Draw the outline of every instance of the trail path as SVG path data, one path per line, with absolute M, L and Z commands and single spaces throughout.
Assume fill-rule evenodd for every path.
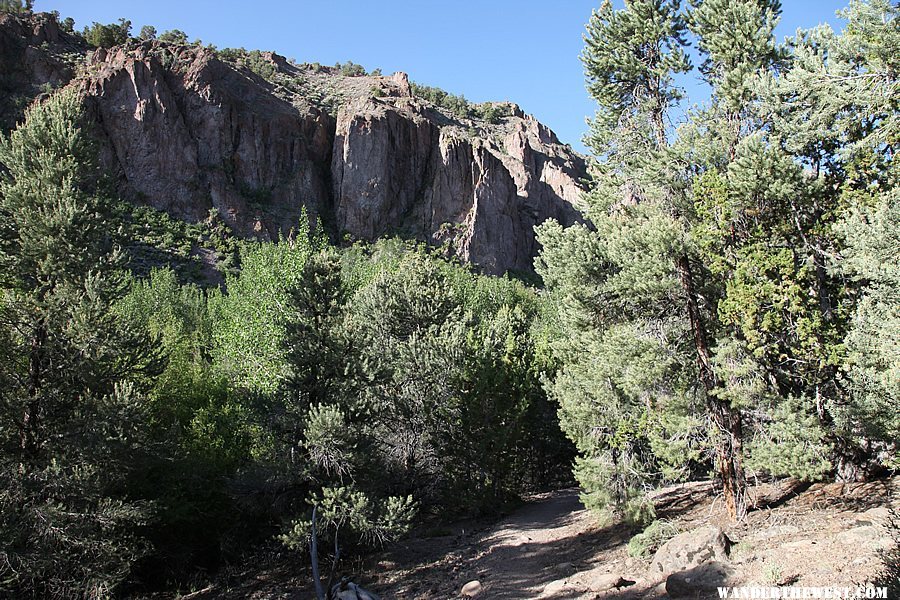
M 457 531 L 456 535 L 411 540 L 378 565 L 386 570 L 379 577 L 378 591 L 386 598 L 456 598 L 463 584 L 475 580 L 479 581 L 483 591 L 478 597 L 497 599 L 549 598 L 563 599 L 593 598 L 597 595 L 566 591 L 574 578 L 588 579 L 622 563 L 628 558 L 623 551 L 597 555 L 603 549 L 618 548 L 627 540 L 627 531 L 624 527 L 602 528 L 579 501 L 577 490 L 562 490 L 537 499 L 488 529 L 473 532 Z M 416 564 L 410 568 L 410 560 Z
M 365 560 L 341 563 L 341 571 L 386 600 L 444 600 L 464 598 L 461 592 L 465 584 L 478 581 L 476 600 L 582 600 L 604 598 L 626 600 L 666 598 L 664 581 L 649 569 L 650 559 L 629 557 L 626 544 L 634 532 L 622 525 L 604 527 L 580 504 L 576 490 L 563 490 L 538 496 L 500 521 L 467 521 L 425 530 Z M 885 552 L 893 548 L 900 531 L 889 526 L 900 512 L 900 477 L 867 483 L 841 484 L 765 483 L 752 490 L 758 499 L 767 500 L 741 524 L 731 523 L 710 481 L 671 486 L 652 495 L 659 518 L 672 522 L 679 531 L 691 531 L 706 524 L 721 527 L 733 543 L 728 560 L 742 581 L 757 585 L 841 586 L 872 580 L 881 567 Z M 298 600 L 313 597 L 309 570 L 292 559 L 269 568 L 244 571 L 185 598 L 228 600 Z
M 477 600 L 536 599 L 571 600 L 665 598 L 665 584 L 648 569 L 650 560 L 629 557 L 626 544 L 634 532 L 623 525 L 604 527 L 580 504 L 576 490 L 565 490 L 538 497 L 499 522 L 477 531 L 455 531 L 456 535 L 410 539 L 369 570 L 371 586 L 386 599 L 444 600 L 461 597 L 462 586 L 473 580 L 481 583 Z M 868 483 L 840 484 L 804 484 L 800 482 L 758 486 L 751 491 L 760 499 L 775 498 L 768 508 L 752 511 L 743 523 L 731 523 L 710 481 L 670 486 L 652 495 L 659 518 L 669 520 L 682 532 L 706 525 L 720 526 L 733 543 L 729 561 L 740 580 L 758 585 L 844 585 L 866 581 L 878 571 L 885 552 L 895 543 L 889 525 L 900 511 L 900 477 Z

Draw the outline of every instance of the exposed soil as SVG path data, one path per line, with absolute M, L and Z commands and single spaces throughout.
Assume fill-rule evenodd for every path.
M 493 523 L 467 521 L 406 540 L 362 563 L 343 565 L 344 571 L 358 573 L 353 579 L 386 599 L 458 599 L 463 585 L 476 579 L 481 585 L 480 599 L 547 598 L 562 600 L 605 598 L 666 598 L 664 581 L 649 574 L 650 559 L 630 558 L 626 546 L 634 532 L 622 525 L 603 526 L 579 503 L 577 490 L 564 490 L 536 497 L 503 520 Z M 729 561 L 747 585 L 850 586 L 872 580 L 883 567 L 883 552 L 893 547 L 898 529 L 888 527 L 900 508 L 900 477 L 870 483 L 809 485 L 791 481 L 757 486 L 752 491 L 762 508 L 752 511 L 741 525 L 729 523 L 722 501 L 708 481 L 670 487 L 653 495 L 659 515 L 684 531 L 710 524 L 720 526 L 732 542 Z M 308 569 L 283 565 L 251 576 L 232 586 L 215 586 L 195 596 L 205 598 L 252 598 L 263 599 L 314 598 Z M 617 575 L 623 580 L 618 588 L 595 590 L 597 581 Z

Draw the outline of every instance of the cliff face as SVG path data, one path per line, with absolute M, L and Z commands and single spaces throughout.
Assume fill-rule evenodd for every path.
M 125 193 L 186 220 L 203 220 L 214 207 L 239 234 L 270 238 L 297 225 L 304 204 L 316 215 L 330 211 L 329 170 L 334 121 L 327 113 L 313 107 L 299 108 L 273 95 L 267 83 L 251 73 L 244 73 L 217 59 L 210 50 L 168 48 L 163 51 L 152 43 L 132 49 L 97 50 L 89 61 L 89 75 L 77 82 L 84 90 L 106 140 L 104 162 L 121 176 Z
M 27 19 L 8 14 L 0 14 L 0 129 L 11 129 L 21 118 L 25 107 L 39 95 L 70 81 L 75 76 L 75 65 L 82 61 L 88 45 L 78 37 L 62 31 L 55 18 L 46 14 L 35 15 Z
M 577 219 L 585 163 L 546 128 L 513 105 L 504 105 L 506 116 L 490 122 L 455 115 L 413 95 L 406 76 L 344 76 L 336 69 L 295 65 L 272 53 L 258 53 L 254 69 L 204 48 L 147 42 L 84 53 L 84 63 L 76 70 L 58 61 L 39 40 L 55 35 L 75 49 L 77 37 L 60 34 L 52 19 L 44 18 L 43 35 L 14 18 L 0 23 L 0 60 L 12 65 L 25 52 L 34 55 L 14 85 L 65 84 L 78 86 L 98 127 L 103 165 L 119 177 L 121 194 L 190 221 L 204 219 L 214 207 L 239 235 L 271 239 L 297 225 L 303 206 L 339 234 L 369 241 L 385 235 L 402 235 L 438 245 L 492 273 L 531 270 L 536 249 L 533 226 L 551 217 L 568 225 Z
M 332 164 L 336 217 L 340 228 L 359 238 L 370 239 L 399 231 L 436 244 L 445 244 L 462 259 L 476 263 L 489 272 L 500 273 L 510 270 L 529 271 L 536 251 L 533 226 L 551 217 L 569 225 L 578 218 L 575 206 L 582 191 L 576 179 L 583 175 L 584 163 L 558 143 L 547 128 L 521 115 L 506 118 L 496 137 L 469 133 L 451 123 L 441 124 L 445 117 L 416 98 L 361 98 L 343 107 L 338 116 Z

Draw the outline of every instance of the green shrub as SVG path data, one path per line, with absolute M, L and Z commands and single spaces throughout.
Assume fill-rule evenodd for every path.
M 188 45 L 188 37 L 186 33 L 178 29 L 172 29 L 174 30 L 169 30 L 159 35 L 159 41 L 177 45 Z
M 680 532 L 677 526 L 669 522 L 661 520 L 655 520 L 642 532 L 632 537 L 627 546 L 628 554 L 633 557 L 638 558 L 649 558 L 665 543 Z
M 22 0 L 0 0 L 0 14 L 5 13 L 14 13 L 12 14 L 29 12 L 32 10 L 33 0 L 27 0 L 23 3 Z
M 102 24 L 95 22 L 89 27 L 85 27 L 82 34 L 86 41 L 94 47 L 107 48 L 123 44 L 128 41 L 131 29 L 131 21 L 121 18 L 118 23 L 108 24 Z
M 347 77 L 365 76 L 367 73 L 366 69 L 362 66 L 351 61 L 342 64 L 339 62 L 335 64 L 335 68 L 338 69 L 340 74 Z

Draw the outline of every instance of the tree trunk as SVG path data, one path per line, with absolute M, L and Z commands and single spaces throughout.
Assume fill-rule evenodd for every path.
M 676 260 L 676 266 L 687 300 L 687 308 L 694 344 L 696 349 L 701 381 L 705 389 L 707 409 L 717 429 L 715 442 L 717 462 L 722 480 L 726 507 L 731 518 L 735 520 L 743 520 L 747 508 L 746 479 L 742 463 L 743 442 L 742 421 L 740 410 L 732 407 L 729 403 L 718 398 L 715 391 L 721 386 L 711 366 L 710 352 L 693 282 L 689 259 L 685 254 Z

